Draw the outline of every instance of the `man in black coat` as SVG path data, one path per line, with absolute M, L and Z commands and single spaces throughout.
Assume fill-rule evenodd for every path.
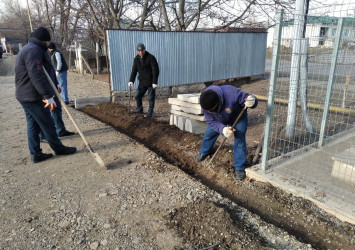
M 138 42 L 136 48 L 138 55 L 134 59 L 132 70 L 130 78 L 128 85 L 131 89 L 135 80 L 137 73 L 140 75 L 138 76 L 139 84 L 135 98 L 137 107 L 131 112 L 138 113 L 143 113 L 142 99 L 147 90 L 148 92 L 149 104 L 148 113 L 144 116 L 148 118 L 152 117 L 154 108 L 155 100 L 155 89 L 157 88 L 159 72 L 159 67 L 156 58 L 146 50 L 144 44 Z
M 50 113 L 49 109 L 54 109 L 58 106 L 54 99 L 55 94 L 48 81 L 44 72 L 44 68 L 54 82 L 56 77 L 47 52 L 47 47 L 50 41 L 50 34 L 46 28 L 40 27 L 32 33 L 28 44 L 24 46 L 17 56 L 15 70 L 16 98 L 22 106 L 25 112 L 27 123 L 27 130 L 28 144 L 32 162 L 36 163 L 47 159 L 53 156 L 52 154 L 43 154 L 40 145 L 39 133 L 42 130 L 46 137 L 50 146 L 57 155 L 64 155 L 76 153 L 76 147 L 65 147 L 58 138 L 53 120 Z M 44 106 L 43 102 L 47 103 Z

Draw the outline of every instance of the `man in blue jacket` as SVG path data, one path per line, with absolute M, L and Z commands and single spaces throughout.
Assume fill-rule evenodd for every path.
M 49 109 L 55 109 L 57 105 L 54 99 L 55 94 L 48 81 L 44 73 L 43 67 L 55 82 L 55 73 L 53 67 L 51 66 L 47 52 L 47 47 L 50 41 L 50 34 L 46 28 L 40 27 L 32 33 L 29 42 L 20 52 L 17 56 L 15 70 L 16 98 L 22 106 L 25 112 L 27 123 L 27 128 L 28 144 L 32 162 L 36 163 L 47 159 L 53 156 L 52 154 L 45 154 L 40 147 L 40 140 L 39 136 L 40 130 L 42 130 L 50 146 L 57 155 L 66 155 L 76 153 L 76 147 L 65 147 L 58 138 L 55 126 L 50 113 Z M 44 106 L 43 102 L 47 103 Z
M 229 85 L 220 86 L 212 85 L 203 91 L 200 97 L 200 104 L 204 114 L 208 126 L 202 141 L 200 152 L 196 159 L 196 163 L 205 159 L 212 151 L 214 145 L 219 135 L 222 134 L 228 138 L 234 137 L 234 166 L 236 173 L 236 179 L 241 180 L 245 179 L 246 175 L 245 170 L 246 157 L 247 153 L 246 140 L 246 134 L 248 122 L 247 112 L 245 111 L 233 129 L 231 126 L 242 111 L 244 107 L 250 108 L 254 108 L 257 106 L 258 102 L 256 97 L 248 93 L 244 92 L 240 89 Z
M 142 99 L 145 93 L 148 91 L 149 104 L 148 113 L 144 116 L 148 118 L 152 117 L 155 103 L 155 89 L 157 88 L 159 72 L 159 67 L 156 58 L 146 50 L 144 44 L 138 42 L 136 48 L 138 55 L 134 59 L 130 79 L 128 85 L 130 89 L 133 85 L 138 72 L 139 85 L 135 96 L 137 108 L 131 111 L 134 113 L 143 113 Z

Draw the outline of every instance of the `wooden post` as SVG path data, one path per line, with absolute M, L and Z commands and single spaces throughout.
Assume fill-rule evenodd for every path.
M 79 65 L 79 70 L 80 74 L 83 74 L 84 72 L 83 66 L 82 53 L 81 54 L 82 48 L 80 43 L 78 49 L 78 53 L 79 63 L 78 61 Z
M 70 44 L 69 51 L 69 58 L 68 67 L 70 71 L 71 68 L 71 51 L 72 47 Z
M 347 74 L 345 79 L 345 83 L 343 95 L 342 106 L 341 106 L 344 110 L 345 106 L 346 94 L 347 93 L 348 85 L 350 76 L 351 75 Z
M 81 57 L 88 69 L 94 78 L 94 74 L 91 68 L 83 55 L 81 55 Z
M 97 76 L 99 75 L 100 71 L 100 67 L 99 52 L 99 45 L 100 44 L 96 43 L 96 60 L 97 72 Z

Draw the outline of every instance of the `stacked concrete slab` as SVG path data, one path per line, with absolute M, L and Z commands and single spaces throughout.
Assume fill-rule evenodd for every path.
M 351 147 L 346 150 L 332 157 L 333 161 L 333 166 L 331 174 L 332 176 L 347 182 L 355 183 L 355 147 Z
M 185 131 L 196 134 L 203 134 L 207 127 L 203 113 L 200 106 L 200 92 L 195 94 L 178 94 L 176 98 L 169 98 L 168 102 L 171 106 L 170 125 L 174 125 Z

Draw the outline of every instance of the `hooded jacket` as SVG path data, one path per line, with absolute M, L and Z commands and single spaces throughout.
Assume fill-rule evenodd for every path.
M 159 72 L 159 67 L 156 58 L 151 54 L 147 51 L 146 50 L 142 60 L 142 65 L 140 61 L 140 57 L 138 54 L 134 59 L 131 75 L 129 81 L 134 83 L 137 73 L 139 74 L 138 78 L 140 85 L 147 87 L 153 86 L 151 85 L 153 84 L 157 84 L 158 80 Z
M 220 86 L 212 85 L 204 90 L 212 90 L 216 92 L 218 96 L 219 100 L 219 104 L 216 112 L 212 112 L 208 111 L 202 109 L 205 117 L 206 122 L 212 127 L 212 129 L 219 133 L 222 133 L 224 127 L 228 125 L 231 126 L 240 113 L 244 107 L 245 99 L 251 94 L 244 92 L 240 89 L 233 86 L 227 85 Z M 254 95 L 255 99 L 255 104 L 250 108 L 254 108 L 259 104 L 257 99 Z
M 15 78 L 16 92 L 15 90 L 16 99 L 21 102 L 35 102 L 40 101 L 43 99 L 49 99 L 54 96 L 54 92 L 44 73 L 43 68 L 44 67 L 51 78 L 56 85 L 57 81 L 55 76 L 55 72 L 51 64 L 50 59 L 47 52 L 47 47 L 45 42 L 41 41 L 34 37 L 31 37 L 28 44 L 24 46 L 17 56 L 16 60 L 15 73 Z

